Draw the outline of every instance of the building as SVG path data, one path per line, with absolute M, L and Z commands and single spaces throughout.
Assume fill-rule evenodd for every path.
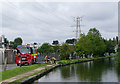
M 5 63 L 5 59 L 7 56 L 7 61 L 8 65 L 10 63 L 15 63 L 15 57 L 16 53 L 15 50 L 9 48 L 9 44 L 5 47 L 3 48 L 2 44 L 3 46 L 2 41 L 3 43 L 2 38 L 3 38 L 5 37 L 1 37 L 4 35 L 0 36 L 0 64 L 4 64 Z

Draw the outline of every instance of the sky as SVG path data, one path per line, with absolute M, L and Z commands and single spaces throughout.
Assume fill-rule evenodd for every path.
M 85 33 L 86 35 L 90 28 L 97 28 L 100 32 L 103 38 L 107 39 L 111 38 L 118 36 L 118 3 L 116 2 L 36 2 L 38 1 L 30 2 L 7 2 L 9 1 L 2 3 L 2 13 L 1 11 L 2 17 L 2 32 L 9 41 L 13 41 L 16 37 L 20 37 L 23 39 L 24 43 L 24 44 L 36 42 L 41 44 L 45 42 L 47 42 L 51 44 L 53 41 L 54 40 L 58 40 L 60 43 L 65 42 L 66 39 L 75 38 L 75 32 L 74 32 L 76 28 L 75 26 L 76 24 L 75 18 L 79 16 L 82 17 L 81 25 L 81 29 L 82 33 Z

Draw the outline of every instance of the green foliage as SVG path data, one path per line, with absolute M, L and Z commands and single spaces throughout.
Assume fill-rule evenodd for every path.
M 55 42 L 54 40 L 52 44 L 54 45 L 58 45 L 59 43 L 57 39 Z
M 22 41 L 23 43 L 22 38 L 18 37 L 14 39 L 14 43 L 19 44 L 17 45 L 22 45 Z
M 90 29 L 88 33 L 88 35 L 92 36 L 92 38 L 91 39 L 95 37 L 95 38 L 100 37 L 101 37 L 101 35 L 99 31 L 95 28 L 91 29 Z
M 55 53 L 59 51 L 59 45 L 58 47 L 59 41 L 57 39 L 55 42 L 54 40 L 52 44 L 55 45 L 51 47 L 53 47 L 53 52 Z
M 66 43 L 70 44 L 74 44 L 76 41 L 76 39 L 72 38 L 74 39 L 68 39 L 67 38 Z
M 116 62 L 119 63 L 120 63 L 120 52 L 117 53 Z
M 22 38 L 18 37 L 13 40 L 15 41 L 10 41 L 10 45 L 13 49 L 17 49 L 15 48 L 19 45 L 22 45 L 22 41 L 23 43 Z
M 14 42 L 10 41 L 10 44 L 13 49 L 17 49 L 16 48 L 18 44 Z
M 117 58 L 116 56 L 117 63 L 120 63 L 120 43 L 118 46 L 117 53 Z
M 117 52 L 120 52 L 120 43 L 118 46 Z
M 105 57 L 101 57 L 89 58 L 77 59 L 67 60 L 63 60 L 57 61 L 57 64 L 65 64 L 77 62 L 89 60 L 90 60 L 103 59 L 104 58 L 117 57 L 113 55 Z
M 106 47 L 106 46 L 103 39 L 102 38 L 100 32 L 95 28 L 91 29 L 90 29 L 87 35 L 83 34 L 81 34 L 81 38 L 78 40 L 78 44 L 77 42 L 75 47 L 76 49 L 76 53 L 77 51 L 78 55 L 84 54 L 88 55 L 89 54 L 93 54 L 94 58 L 96 56 L 101 56 L 105 53 Z
M 75 46 L 77 54 L 80 55 L 84 54 L 88 54 L 92 52 L 91 48 L 92 46 L 90 39 L 87 35 L 86 37 L 85 34 L 81 34 L 81 37 L 78 41 Z
M 87 36 L 90 38 L 91 42 L 91 49 L 93 56 L 101 56 L 105 53 L 106 47 L 106 46 L 103 39 L 102 38 L 100 32 L 95 28 L 91 29 L 90 29 Z
M 91 42 L 91 51 L 93 52 L 90 52 L 94 55 L 92 56 L 103 56 L 103 55 L 105 52 L 106 46 L 103 39 L 102 38 L 100 32 L 95 28 L 91 29 L 90 29 L 87 36 L 90 38 Z
M 60 48 L 60 59 L 68 59 L 69 57 L 69 45 L 65 43 L 64 42 Z
M 54 52 L 53 51 L 53 50 L 50 44 L 48 43 L 43 43 L 41 47 L 39 47 L 38 52 L 41 53 L 45 53 L 46 54 Z
M 67 43 L 63 43 L 61 47 L 60 48 L 60 59 L 66 59 L 64 60 L 69 59 L 70 54 L 73 52 L 74 52 L 74 46 L 72 45 L 68 45 Z
M 113 42 L 110 38 L 109 40 L 104 40 L 106 47 L 106 53 L 107 51 L 109 54 L 110 56 L 110 52 L 111 53 L 115 53 L 115 45 L 114 40 Z
M 56 45 L 54 46 L 53 47 L 53 51 L 54 53 L 59 52 L 59 47 L 60 46 Z

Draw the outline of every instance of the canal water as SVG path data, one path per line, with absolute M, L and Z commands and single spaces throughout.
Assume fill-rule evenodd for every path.
M 115 59 L 116 58 L 109 58 L 107 59 L 97 60 L 89 62 L 75 64 L 62 67 L 57 68 L 51 72 L 39 79 L 34 82 L 119 82 L 120 84 L 120 65 L 116 64 Z

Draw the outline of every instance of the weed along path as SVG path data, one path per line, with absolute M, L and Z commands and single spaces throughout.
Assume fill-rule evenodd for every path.
M 27 72 L 23 74 L 18 75 L 5 80 L 1 81 L 1 83 L 9 83 L 15 81 L 24 77 L 29 76 L 35 73 L 47 68 L 47 67 L 54 66 L 52 65 L 46 65 L 46 66 L 38 68 L 34 70 Z M 13 73 L 14 73 L 14 72 L 13 71 Z

